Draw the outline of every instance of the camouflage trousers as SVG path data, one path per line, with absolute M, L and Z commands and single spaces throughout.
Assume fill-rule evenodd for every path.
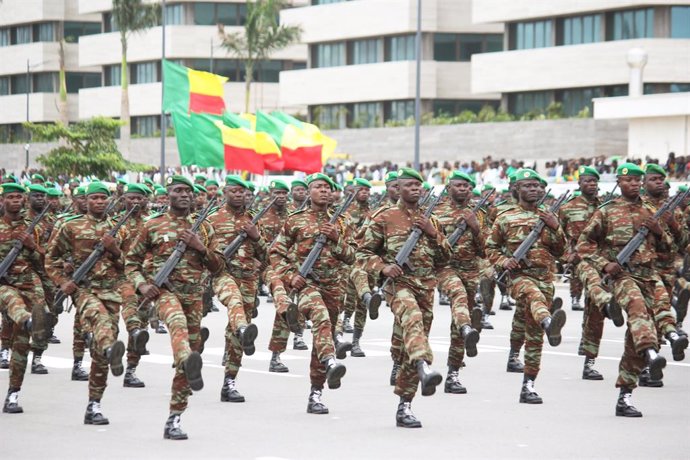
M 93 341 L 91 347 L 91 366 L 89 376 L 89 400 L 100 400 L 107 386 L 108 364 L 105 354 L 107 348 L 112 346 L 117 339 L 120 307 L 122 301 L 114 300 L 111 291 L 89 290 L 80 289 L 73 295 L 78 314 L 84 329 L 93 333 Z
M 309 279 L 307 285 L 299 293 L 298 307 L 303 316 L 312 321 L 312 330 L 313 342 L 310 365 L 310 379 L 312 386 L 322 389 L 326 379 L 326 369 L 323 363 L 324 359 L 335 356 L 334 340 L 335 328 L 339 313 L 340 301 L 338 297 L 342 291 L 336 287 L 337 283 L 324 280 L 318 285 Z
M 0 310 L 8 321 L 4 321 L 3 330 L 6 326 L 11 334 L 10 344 L 12 351 L 10 359 L 9 378 L 9 387 L 17 390 L 21 389 L 27 365 L 30 346 L 32 336 L 45 335 L 45 329 L 41 330 L 33 329 L 31 334 L 25 330 L 24 323 L 29 319 L 41 321 L 45 316 L 45 300 L 43 291 L 41 286 L 25 286 L 17 287 L 6 285 L 0 285 Z
M 0 349 L 10 349 L 12 340 L 13 330 L 13 323 L 5 313 L 3 313 L 0 318 Z
M 368 273 L 356 264 L 352 269 L 349 276 L 345 280 L 347 287 L 345 292 L 343 309 L 345 318 L 354 316 L 354 328 L 360 330 L 365 328 L 368 312 L 366 306 L 361 299 L 363 295 L 373 290 L 375 280 L 367 274 Z M 335 331 L 339 333 L 343 333 L 343 321 L 340 317 Z
M 448 293 L 451 303 L 451 310 L 452 320 L 450 326 L 450 345 L 448 355 L 448 367 L 461 368 L 465 350 L 464 341 L 460 332 L 460 327 L 470 324 L 470 312 L 475 306 L 475 297 L 477 290 L 480 275 L 478 271 L 464 271 L 456 268 L 446 267 L 440 271 L 438 275 L 439 287 L 441 291 Z
M 271 336 L 268 347 L 270 351 L 280 353 L 285 352 L 290 334 L 289 328 L 282 315 L 285 313 L 290 302 L 287 291 L 281 278 L 273 272 L 270 266 L 265 273 L 265 277 L 268 283 L 269 288 L 273 297 L 274 303 L 276 309 Z M 304 321 L 303 315 L 299 314 L 300 322 Z
M 255 308 L 255 300 L 258 287 L 258 278 L 247 278 L 237 279 L 227 273 L 213 278 L 213 288 L 217 295 L 220 302 L 227 308 L 228 318 L 225 335 L 225 349 L 227 356 L 225 371 L 225 375 L 234 379 L 237 375 L 241 366 L 243 351 L 237 332 L 240 327 L 245 327 L 251 323 L 252 315 Z
M 486 259 L 482 259 L 479 263 L 479 282 L 483 279 L 487 279 L 490 281 L 489 298 L 486 299 L 482 298 L 482 301 L 484 306 L 484 310 L 487 314 L 492 310 L 495 294 L 496 284 L 494 276 L 495 274 L 495 270 L 493 266 Z
M 156 301 L 156 307 L 159 319 L 164 321 L 169 333 L 173 354 L 175 370 L 171 391 L 170 414 L 182 414 L 187 407 L 189 397 L 192 393 L 184 373 L 183 364 L 193 351 L 199 351 L 201 346 L 201 339 L 200 330 L 203 311 L 202 292 L 202 286 L 198 286 L 198 290 L 190 292 L 172 292 L 162 287 L 160 296 Z
M 585 307 L 582 324 L 582 343 L 585 354 L 588 358 L 597 358 L 600 345 L 603 334 L 604 320 L 603 310 L 612 297 L 612 294 L 602 287 L 600 273 L 589 263 L 583 260 L 579 262 L 575 269 L 575 275 L 583 285 L 586 291 Z
M 138 307 L 139 305 L 139 300 L 133 284 L 129 281 L 124 281 L 119 288 L 120 294 L 123 299 L 121 313 L 125 324 L 125 328 L 128 334 L 127 351 L 127 367 L 137 367 L 141 357 L 136 351 L 132 338 L 129 334 L 136 329 L 141 329 L 145 330 L 148 326 L 145 310 L 140 311 Z
M 524 354 L 525 363 L 524 368 L 524 374 L 536 378 L 539 372 L 543 345 L 544 333 L 540 323 L 550 315 L 550 308 L 553 300 L 554 290 L 553 282 L 548 282 L 524 275 L 519 275 L 512 278 L 511 295 L 516 301 L 516 317 L 520 311 L 523 316 L 525 353 Z M 513 342 L 513 331 L 511 335 L 511 347 Z
M 569 286 L 570 294 L 571 298 L 578 298 L 578 299 L 582 296 L 583 290 L 583 284 L 575 275 L 570 279 Z
M 410 286 L 402 282 L 398 281 L 391 283 L 391 287 L 387 288 L 386 298 L 395 317 L 395 321 L 400 327 L 402 342 L 400 357 L 401 368 L 398 373 L 394 393 L 410 401 L 415 396 L 419 382 L 416 366 L 416 361 L 423 360 L 430 364 L 433 362 L 433 354 L 428 339 L 429 333 L 433 319 L 433 303 L 435 286 L 432 285 L 428 290 Z
M 84 335 L 85 331 L 86 332 L 82 326 L 79 315 L 75 312 L 74 316 L 73 325 L 73 345 L 72 343 L 73 358 L 76 360 L 82 360 L 85 354 L 86 343 Z

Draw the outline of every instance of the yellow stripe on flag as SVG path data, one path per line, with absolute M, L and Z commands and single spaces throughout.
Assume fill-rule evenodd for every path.
M 255 132 L 256 139 L 256 153 L 264 155 L 277 155 L 278 157 L 283 156 L 280 149 L 275 142 L 272 137 L 266 133 L 262 132 Z
M 206 72 L 189 69 L 188 73 L 190 93 L 194 93 L 212 96 L 224 97 L 224 90 L 223 85 L 228 79 L 228 78 Z
M 312 138 L 295 126 L 291 125 L 287 125 L 283 133 L 281 141 L 281 146 L 291 150 L 295 150 L 301 147 L 308 147 L 321 145 L 320 142 Z
M 216 126 L 221 130 L 223 144 L 238 148 L 250 150 L 255 150 L 255 136 L 253 132 L 243 128 L 230 128 L 226 126 L 220 121 L 215 121 Z

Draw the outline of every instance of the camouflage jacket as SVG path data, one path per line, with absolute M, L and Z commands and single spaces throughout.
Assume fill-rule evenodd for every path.
M 43 259 L 39 251 L 32 251 L 23 247 L 14 263 L 7 272 L 6 279 L 2 282 L 21 289 L 30 289 L 36 286 L 40 285 L 39 270 L 42 270 L 41 264 Z M 0 220 L 0 256 L 3 259 L 8 255 L 18 237 L 22 234 L 26 232 L 31 222 L 24 218 L 14 221 L 10 221 L 5 215 Z M 34 231 L 34 240 L 38 246 L 38 231 Z
M 276 242 L 269 251 L 270 262 L 275 272 L 283 274 L 284 279 L 289 280 L 295 275 L 315 244 L 315 240 L 319 233 L 319 229 L 322 224 L 327 223 L 332 215 L 332 211 L 318 212 L 310 207 L 293 214 L 288 217 Z M 314 279 L 324 282 L 337 280 L 341 276 L 343 264 L 351 265 L 354 261 L 354 249 L 350 229 L 342 217 L 337 220 L 338 232 L 340 236 L 337 244 L 328 239 L 319 258 L 314 265 L 312 272 Z
M 517 206 L 517 202 L 514 198 L 510 197 L 509 199 L 502 201 L 495 202 L 489 209 L 487 213 L 488 224 L 488 228 L 492 228 L 497 216 L 502 213 Z
M 475 271 L 479 270 L 480 259 L 484 257 L 484 249 L 485 239 L 487 225 L 485 212 L 480 209 L 476 216 L 479 223 L 480 230 L 478 235 L 474 235 L 468 226 L 463 235 L 452 248 L 453 253 L 450 261 L 450 265 L 456 268 L 466 271 Z M 465 209 L 472 211 L 473 207 L 470 203 L 462 207 L 458 204 L 454 202 L 450 202 L 443 208 L 443 214 L 437 214 L 439 223 L 446 236 L 449 237 L 455 230 L 457 225 L 461 220 L 462 213 Z
M 209 221 L 213 226 L 216 236 L 217 242 L 222 252 L 240 233 L 245 224 L 250 224 L 253 217 L 253 213 L 248 213 L 244 211 L 244 207 L 239 213 L 225 206 L 209 217 Z M 227 268 L 230 273 L 238 277 L 246 277 L 256 275 L 263 259 L 265 258 L 267 249 L 266 244 L 266 240 L 260 237 L 259 241 L 253 241 L 247 237 L 230 262 Z
M 687 228 L 683 224 L 683 211 L 677 206 L 673 213 L 673 218 L 677 224 L 675 228 L 670 225 L 661 219 L 662 228 L 670 233 L 673 238 L 673 243 L 672 250 L 668 252 L 661 252 L 657 253 L 657 265 L 661 268 L 671 268 L 678 257 L 678 252 L 683 252 L 688 242 L 689 233 Z M 655 199 L 648 195 L 644 195 L 642 199 L 646 203 L 656 212 L 664 203 L 668 199 L 664 198 Z
M 569 250 L 573 251 L 582 231 L 585 227 L 596 210 L 601 204 L 599 198 L 595 196 L 594 200 L 590 201 L 582 195 L 580 195 L 570 200 L 561 207 L 559 213 L 559 219 L 562 227 L 566 235 Z
M 589 222 L 580 235 L 576 249 L 579 254 L 590 262 L 597 270 L 602 271 L 607 264 L 615 261 L 618 254 L 634 236 L 642 225 L 645 219 L 652 216 L 655 210 L 651 205 L 639 199 L 635 202 L 630 202 L 622 198 L 617 198 L 603 205 L 594 213 Z M 673 238 L 668 231 L 663 231 L 659 238 L 650 231 L 644 242 L 632 256 L 629 263 L 632 268 L 641 267 L 648 269 L 653 269 L 657 258 L 657 253 L 670 251 L 673 246 Z
M 286 205 L 286 206 L 288 214 L 290 214 L 296 212 L 302 205 L 302 203 L 297 203 L 296 201 L 292 200 Z
M 414 219 L 422 214 L 422 210 L 411 211 L 405 208 L 402 202 L 374 214 L 357 249 L 357 258 L 365 268 L 377 278 L 385 266 L 395 263 L 395 257 L 408 239 L 413 228 Z M 394 280 L 421 289 L 433 289 L 436 285 L 436 271 L 448 263 L 451 256 L 451 249 L 442 231 L 438 220 L 432 215 L 430 219 L 438 234 L 434 240 L 423 233 L 408 260 L 412 270 L 405 269 L 405 273 Z
M 281 211 L 274 205 L 260 220 L 258 224 L 259 230 L 267 245 L 271 244 L 279 234 L 288 215 L 287 205 Z
M 190 215 L 179 217 L 170 212 L 163 214 L 154 214 L 146 220 L 128 251 L 125 257 L 125 274 L 133 282 L 136 290 L 142 285 L 150 282 L 172 253 L 179 239 L 179 235 L 186 229 L 191 229 L 195 219 Z M 202 288 L 201 282 L 207 267 L 211 264 L 220 266 L 219 271 L 224 267 L 222 252 L 218 245 L 212 225 L 206 221 L 201 225 L 198 234 L 207 249 L 206 255 L 188 247 L 180 261 L 170 275 L 169 282 L 174 289 L 180 291 L 191 291 Z M 145 270 L 144 263 L 150 257 L 150 261 Z
M 539 215 L 535 212 L 523 208 L 519 203 L 505 208 L 497 214 L 496 219 L 491 229 L 490 234 L 486 241 L 486 252 L 491 264 L 502 269 L 504 262 L 511 258 L 513 253 L 526 238 L 539 219 Z M 526 268 L 525 264 L 521 264 L 519 268 L 513 271 L 513 276 L 522 274 L 540 279 L 547 282 L 553 280 L 553 268 L 555 264 L 555 259 L 563 255 L 566 244 L 566 238 L 561 226 L 555 231 L 545 225 L 539 238 L 530 249 L 526 256 L 530 266 Z
M 354 200 L 350 206 L 346 214 L 346 219 L 349 225 L 351 225 L 356 232 L 362 226 L 369 216 L 370 216 L 371 212 L 368 202 L 361 203 Z

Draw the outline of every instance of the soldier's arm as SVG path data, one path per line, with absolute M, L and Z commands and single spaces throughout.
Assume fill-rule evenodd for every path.
M 284 279 L 291 279 L 297 270 L 295 265 L 290 259 L 289 255 L 292 248 L 295 243 L 294 235 L 293 235 L 289 226 L 290 218 L 288 218 L 279 234 L 278 235 L 275 242 L 269 251 L 269 261 L 275 272 L 281 273 Z
M 131 280 L 137 290 L 142 285 L 147 283 L 146 278 L 143 272 L 143 264 L 147 254 L 149 245 L 149 230 L 147 225 L 143 225 L 138 234 L 134 240 L 125 256 L 125 274 L 129 280 Z
M 605 217 L 601 210 L 596 210 L 587 225 L 583 230 L 579 237 L 575 250 L 582 258 L 587 260 L 591 264 L 601 273 L 604 267 L 611 261 L 602 255 L 602 246 L 605 234 Z
M 505 261 L 506 261 L 510 258 L 504 254 L 503 249 L 505 242 L 503 231 L 501 224 L 501 219 L 497 217 L 492 226 L 488 238 L 486 239 L 485 248 L 486 254 L 489 261 L 493 266 L 502 268 Z
M 337 259 L 347 264 L 353 264 L 355 261 L 355 256 L 354 241 L 352 237 L 352 228 L 345 223 L 345 221 L 339 221 L 337 225 L 339 234 L 338 242 L 334 244 L 332 242 L 331 253 Z
M 220 247 L 212 225 L 208 223 L 203 223 L 207 228 L 207 234 L 208 242 L 206 246 L 207 250 L 203 258 L 204 264 L 213 276 L 222 271 L 225 267 L 225 260 L 223 256 L 223 249 Z
M 382 251 L 384 240 L 384 232 L 382 222 L 375 218 L 367 228 L 362 239 L 355 256 L 357 260 L 361 260 L 366 270 L 374 273 L 378 275 L 386 265 L 382 258 L 379 255 Z
M 44 267 L 49 278 L 57 285 L 62 285 L 71 279 L 64 273 L 63 266 L 64 268 L 63 258 L 70 253 L 70 239 L 67 233 L 67 227 L 63 226 L 55 237 L 50 240 L 45 257 Z
M 434 257 L 436 266 L 443 265 L 451 259 L 452 255 L 452 249 L 436 217 L 431 216 L 431 221 L 436 230 L 436 238 L 427 238 L 435 252 Z
M 541 235 L 541 241 L 543 245 L 549 249 L 553 256 L 557 258 L 562 256 L 567 248 L 567 239 L 562 225 L 561 225 L 555 230 L 554 230 L 547 226 L 545 228 Z

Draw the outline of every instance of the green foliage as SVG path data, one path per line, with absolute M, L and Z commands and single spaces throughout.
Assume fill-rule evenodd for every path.
M 576 116 L 576 118 L 591 118 L 592 115 L 588 106 L 584 106 L 582 110 L 580 110 Z
M 130 162 L 124 159 L 118 149 L 114 139 L 118 129 L 123 124 L 119 121 L 101 117 L 97 117 L 90 120 L 83 121 L 67 126 L 60 123 L 44 124 L 24 123 L 25 127 L 30 130 L 34 142 L 51 142 L 60 141 L 60 145 L 46 154 L 38 157 L 38 162 L 46 168 L 48 174 L 56 176 L 60 174 L 105 177 L 109 176 L 111 172 L 140 171 L 152 170 L 151 166 Z
M 113 0 L 112 5 L 113 6 L 112 15 L 117 28 L 121 34 L 125 35 L 131 32 L 141 32 L 158 24 L 161 17 L 161 4 L 146 4 L 141 0 Z

